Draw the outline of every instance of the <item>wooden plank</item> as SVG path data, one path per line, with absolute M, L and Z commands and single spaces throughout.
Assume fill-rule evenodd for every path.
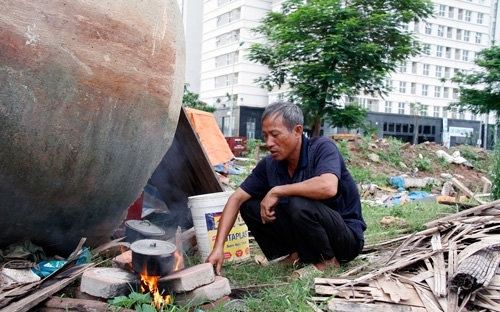
M 395 282 L 390 279 L 391 278 L 386 275 L 382 275 L 376 278 L 377 282 L 380 287 L 384 292 L 385 293 L 390 296 L 391 300 L 395 303 L 399 303 L 402 300 L 408 300 L 409 298 L 398 287 Z M 405 296 L 404 298 L 401 296 Z
M 106 311 L 113 312 L 136 312 L 136 310 L 113 306 L 108 304 L 109 303 L 93 300 L 82 299 L 64 298 L 56 297 L 52 297 L 43 303 L 43 307 L 70 310 L 75 309 L 82 312 Z
M 482 204 L 478 206 L 452 214 L 436 220 L 431 221 L 425 224 L 428 229 L 433 228 L 434 228 L 440 224 L 455 220 L 461 217 L 467 216 L 493 207 L 497 205 L 500 205 L 500 200 L 498 200 L 488 203 Z
M 464 184 L 454 177 L 451 180 L 452 183 L 469 197 L 474 199 L 481 204 L 485 204 L 485 202 L 476 197 L 474 193 L 464 185 Z
M 425 308 L 418 307 L 406 306 L 391 304 L 381 304 L 357 303 L 347 302 L 334 298 L 328 302 L 328 311 L 334 312 L 350 312 L 354 311 L 359 312 L 426 312 Z
M 319 277 L 314 279 L 314 283 L 316 284 L 333 285 L 342 285 L 346 283 L 352 282 L 355 278 L 319 278 Z M 362 286 L 366 286 L 370 284 L 366 282 L 359 282 L 361 283 L 357 283 L 357 285 Z
M 25 312 L 29 310 L 47 298 L 70 284 L 77 278 L 87 269 L 96 265 L 92 263 L 93 264 L 86 264 L 77 266 L 72 268 L 72 273 L 71 275 L 61 279 L 57 276 L 54 278 L 58 281 L 50 280 L 54 283 L 49 283 L 49 285 L 40 285 L 40 289 L 17 301 L 0 310 L 0 312 Z M 64 274 L 65 272 L 59 273 Z
M 448 275 L 449 277 L 453 276 L 457 268 L 457 246 L 456 242 L 450 242 L 448 249 Z M 459 298 L 457 290 L 452 288 L 453 287 L 448 287 L 447 311 L 458 311 L 458 302 Z
M 441 243 L 441 237 L 439 232 L 434 233 L 431 239 L 431 243 L 432 247 L 435 252 L 431 257 L 433 261 L 434 265 L 434 274 L 433 278 L 434 282 L 434 294 L 439 297 L 444 297 L 447 295 L 446 282 L 446 267 L 444 258 L 443 249 Z

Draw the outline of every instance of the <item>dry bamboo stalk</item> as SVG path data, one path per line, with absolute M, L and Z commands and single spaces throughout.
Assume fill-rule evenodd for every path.
M 467 216 L 484 210 L 495 206 L 500 204 L 500 200 L 497 200 L 492 202 L 484 204 L 465 210 L 444 217 L 427 223 L 426 226 L 428 228 L 433 228 L 439 225 L 439 224 L 454 220 L 464 216 Z
M 447 293 L 446 286 L 446 271 L 443 250 L 441 243 L 441 239 L 439 231 L 432 236 L 431 242 L 433 250 L 435 253 L 431 258 L 434 264 L 434 294 L 439 297 L 445 297 Z
M 478 251 L 464 260 L 460 263 L 455 274 L 451 278 L 449 282 L 450 286 L 464 290 L 473 292 L 480 288 L 487 286 L 493 277 L 500 262 L 500 254 L 497 248 L 489 247 Z

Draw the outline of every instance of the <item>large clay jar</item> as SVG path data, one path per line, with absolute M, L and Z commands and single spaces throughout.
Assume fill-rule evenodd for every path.
M 95 246 L 110 236 L 123 220 L 128 208 L 140 194 L 148 179 L 165 154 L 173 139 L 181 107 L 184 78 L 184 33 L 179 9 L 176 0 L 96 0 L 74 1 L 52 0 L 0 0 L 0 248 L 25 240 L 62 254 L 72 251 L 82 237 L 87 237 L 87 246 Z

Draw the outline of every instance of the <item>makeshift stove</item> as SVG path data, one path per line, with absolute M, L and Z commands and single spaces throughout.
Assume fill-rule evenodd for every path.
M 81 291 L 92 296 L 108 299 L 128 295 L 131 291 L 131 287 L 137 291 L 144 293 L 150 292 L 154 303 L 157 309 L 164 305 L 171 304 L 174 300 L 177 305 L 188 306 L 196 306 L 208 302 L 215 301 L 231 293 L 229 281 L 225 278 L 215 275 L 212 265 L 208 263 L 200 264 L 184 269 L 182 255 L 175 245 L 166 241 L 151 239 L 141 239 L 130 244 L 130 250 L 125 251 L 112 260 L 112 268 L 92 268 L 83 273 L 81 283 Z

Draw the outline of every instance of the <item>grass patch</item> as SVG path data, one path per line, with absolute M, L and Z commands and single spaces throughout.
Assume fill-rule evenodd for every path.
M 409 203 L 402 205 L 387 207 L 379 206 L 373 207 L 363 204 L 363 216 L 368 227 L 365 233 L 365 244 L 372 244 L 400 236 L 404 232 L 409 233 L 421 231 L 425 229 L 425 223 L 451 213 L 455 213 L 456 209 L 454 206 L 423 202 L 417 202 L 415 203 Z M 386 216 L 391 216 L 401 218 L 406 221 L 406 225 L 400 226 L 392 226 L 385 228 L 380 224 L 380 220 Z

